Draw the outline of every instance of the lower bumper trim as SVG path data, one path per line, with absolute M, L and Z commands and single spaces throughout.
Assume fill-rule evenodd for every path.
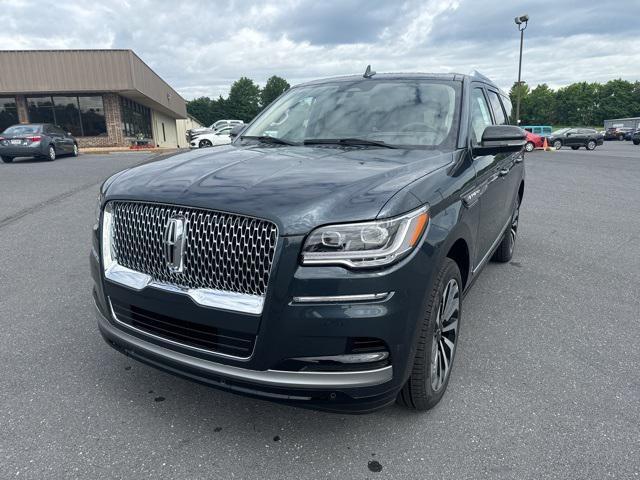
M 393 378 L 392 365 L 372 370 L 348 372 L 295 372 L 276 370 L 257 371 L 218 363 L 191 356 L 144 341 L 113 326 L 105 317 L 96 305 L 96 312 L 99 327 L 105 335 L 125 349 L 129 349 L 137 353 L 187 369 L 199 371 L 203 374 L 217 375 L 233 379 L 271 387 L 278 387 L 322 390 L 360 388 L 378 385 L 388 382 Z

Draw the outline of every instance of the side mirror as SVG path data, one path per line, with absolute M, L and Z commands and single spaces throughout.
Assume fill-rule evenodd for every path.
M 526 132 L 519 127 L 511 125 L 490 125 L 485 128 L 480 145 L 472 147 L 474 155 L 494 155 L 500 153 L 513 153 L 522 150 L 526 142 Z
M 229 133 L 230 138 L 233 139 L 236 137 L 243 131 L 246 126 L 245 124 L 241 124 L 233 127 Z

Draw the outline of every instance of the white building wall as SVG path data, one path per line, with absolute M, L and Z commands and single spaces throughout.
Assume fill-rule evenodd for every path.
M 186 141 L 183 136 L 182 140 L 178 136 L 176 119 L 170 117 L 154 110 L 151 111 L 151 120 L 154 140 L 156 145 L 163 148 L 171 148 L 186 147 Z
M 178 144 L 182 147 L 189 147 L 188 142 L 186 137 L 187 131 L 191 129 L 204 127 L 194 117 L 189 116 L 185 119 L 180 119 L 176 120 L 178 140 Z

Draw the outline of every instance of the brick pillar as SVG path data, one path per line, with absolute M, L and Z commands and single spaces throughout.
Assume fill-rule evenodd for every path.
M 111 146 L 125 146 L 124 138 L 122 128 L 122 124 L 120 103 L 120 99 L 118 95 L 114 93 L 107 93 L 103 95 L 103 102 L 108 139 Z
M 26 104 L 26 99 L 24 95 L 16 95 L 16 99 L 17 111 L 19 123 L 29 123 L 27 103 Z

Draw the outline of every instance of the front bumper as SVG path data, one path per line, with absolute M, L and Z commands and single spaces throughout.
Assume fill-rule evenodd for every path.
M 397 394 L 409 376 L 415 353 L 417 332 L 435 266 L 433 246 L 426 243 L 412 255 L 386 271 L 354 272 L 341 267 L 303 267 L 297 262 L 303 237 L 283 237 L 277 249 L 265 304 L 261 314 L 254 315 L 198 305 L 187 295 L 169 292 L 150 286 L 138 291 L 118 285 L 104 278 L 99 257 L 99 239 L 97 229 L 94 233 L 91 266 L 100 332 L 110 345 L 131 357 L 160 369 L 218 388 L 255 397 L 321 410 L 360 413 L 375 410 L 394 402 Z M 230 329 L 256 336 L 255 345 L 249 357 L 239 358 L 197 351 L 134 331 L 115 319 L 111 299 L 176 318 L 183 318 L 222 329 Z M 379 338 L 386 347 L 390 359 L 383 364 L 373 364 L 330 371 L 312 371 L 291 367 L 291 359 L 345 355 L 348 339 L 364 337 Z M 362 293 L 394 292 L 389 296 L 371 301 L 348 301 Z M 327 296 L 335 301 L 325 303 Z

